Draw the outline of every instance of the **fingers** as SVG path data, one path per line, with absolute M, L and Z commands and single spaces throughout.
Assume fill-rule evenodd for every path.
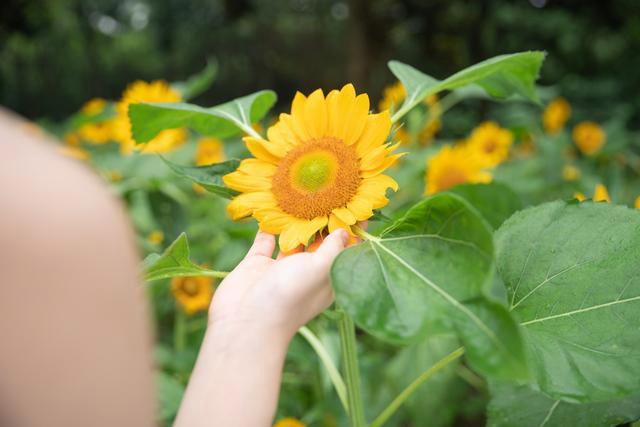
M 304 252 L 304 246 L 302 245 L 297 246 L 297 247 L 290 251 L 286 252 L 279 251 L 276 260 L 279 260 L 288 256 L 298 253 Z
M 345 247 L 349 239 L 349 235 L 345 229 L 337 229 L 326 237 L 318 249 L 313 254 L 314 258 L 319 261 L 324 265 L 329 266 L 333 260 Z
M 263 256 L 271 258 L 275 247 L 275 236 L 264 232 L 260 230 L 257 233 L 253 244 L 245 257 L 245 259 L 249 257 L 256 256 Z

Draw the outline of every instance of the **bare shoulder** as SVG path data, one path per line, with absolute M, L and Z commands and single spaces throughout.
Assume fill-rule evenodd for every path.
M 138 276 L 138 260 L 132 232 L 121 204 L 102 181 L 86 165 L 58 154 L 55 144 L 42 135 L 35 134 L 25 123 L 0 110 L 0 192 L 2 196 L 0 220 L 0 263 L 3 275 L 0 284 L 0 333 L 5 344 L 0 355 L 0 371 L 9 373 L 3 380 L 9 392 L 7 408 L 14 408 L 11 416 L 29 425 L 149 425 L 152 420 L 150 338 L 143 291 Z

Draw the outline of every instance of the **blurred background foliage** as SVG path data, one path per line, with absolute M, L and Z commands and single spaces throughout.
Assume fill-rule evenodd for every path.
M 546 49 L 549 53 L 540 83 L 546 85 L 553 83 L 573 105 L 583 106 L 588 117 L 601 121 L 615 114 L 630 120 L 631 128 L 638 128 L 640 100 L 635 94 L 640 86 L 640 56 L 628 54 L 640 50 L 640 17 L 637 0 L 592 1 L 576 0 L 347 0 L 188 0 L 6 0 L 0 3 L 0 103 L 30 118 L 47 117 L 60 120 L 76 110 L 90 97 L 117 99 L 130 81 L 162 78 L 171 81 L 181 80 L 202 69 L 208 58 L 216 58 L 221 68 L 214 87 L 194 101 L 201 105 L 212 105 L 261 88 L 274 88 L 284 104 L 296 90 L 308 92 L 318 87 L 335 88 L 349 81 L 375 98 L 392 79 L 385 62 L 398 59 L 439 78 L 486 58 L 499 54 L 532 49 Z M 482 114 L 482 102 L 477 109 Z

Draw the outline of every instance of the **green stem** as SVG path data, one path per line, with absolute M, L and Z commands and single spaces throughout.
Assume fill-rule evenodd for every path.
M 352 226 L 352 230 L 356 236 L 360 237 L 362 240 L 367 241 L 377 241 L 381 239 L 368 233 L 363 229 L 357 225 L 353 225 L 355 226 Z
M 326 349 L 322 343 L 314 333 L 304 325 L 298 331 L 307 341 L 314 350 L 323 364 L 332 382 L 340 400 L 346 412 L 349 412 L 348 407 L 348 401 L 346 395 L 346 386 L 343 379 Z
M 460 347 L 437 362 L 425 371 L 412 382 L 389 404 L 371 424 L 370 427 L 379 427 L 383 425 L 410 396 L 416 389 L 431 377 L 464 354 L 464 348 Z
M 338 308 L 342 315 L 338 322 L 341 344 L 342 359 L 345 379 L 348 404 L 349 411 L 348 412 L 351 427 L 365 427 L 365 422 L 361 394 L 361 389 L 356 346 L 355 327 L 352 320 L 346 312 Z
M 241 126 L 245 133 L 246 133 L 252 137 L 256 138 L 257 139 L 263 139 L 263 137 L 257 132 L 253 129 L 251 125 L 244 124 Z
M 175 313 L 174 324 L 174 350 L 177 352 L 181 352 L 185 350 L 186 346 L 186 337 L 187 333 L 186 328 L 186 316 L 184 312 L 179 308 L 177 308 Z
M 230 272 L 222 271 L 221 271 L 208 270 L 198 274 L 204 276 L 208 276 L 216 278 L 224 278 L 230 274 Z

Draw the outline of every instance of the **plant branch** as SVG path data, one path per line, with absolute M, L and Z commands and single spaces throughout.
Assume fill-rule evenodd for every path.
M 381 427 L 396 411 L 409 397 L 412 393 L 416 391 L 418 387 L 441 370 L 464 354 L 464 348 L 460 347 L 437 362 L 425 371 L 411 383 L 385 408 L 371 424 L 370 427 Z
M 355 327 L 352 320 L 347 313 L 338 308 L 342 315 L 338 321 L 341 342 L 341 346 L 343 366 L 346 383 L 348 406 L 349 410 L 348 413 L 351 427 L 365 427 L 364 413 L 362 404 L 360 378 L 359 376 L 356 346 Z
M 304 337 L 316 353 L 326 370 L 331 380 L 341 402 L 346 412 L 349 413 L 348 402 L 346 395 L 346 386 L 343 379 L 325 347 L 315 334 L 305 326 L 303 326 L 297 332 Z

